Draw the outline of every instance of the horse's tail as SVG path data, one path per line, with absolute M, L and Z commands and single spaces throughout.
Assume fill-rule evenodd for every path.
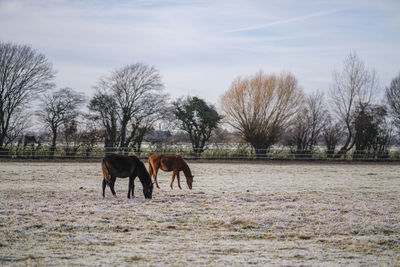
M 104 159 L 103 158 L 102 165 L 102 170 L 104 179 L 107 183 L 108 185 L 110 181 L 109 169 L 108 171 L 108 169 L 106 163 L 107 165 L 107 161 Z

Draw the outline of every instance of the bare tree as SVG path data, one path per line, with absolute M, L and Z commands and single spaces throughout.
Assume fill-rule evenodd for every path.
M 398 76 L 391 81 L 391 86 L 386 88 L 386 98 L 390 108 L 392 115 L 397 126 L 400 130 L 400 73 Z
M 65 122 L 62 126 L 62 131 L 61 131 L 65 145 L 65 146 L 64 150 L 67 157 L 74 157 L 77 153 L 81 145 L 80 142 L 80 134 L 81 134 L 78 128 L 78 124 L 79 124 L 75 117 L 70 119 L 65 121 Z
M 42 121 L 46 128 L 47 128 L 51 131 L 52 137 L 50 152 L 50 156 L 54 156 L 54 152 L 56 148 L 56 144 L 61 125 L 66 125 L 71 121 L 75 120 L 79 113 L 79 107 L 84 103 L 85 99 L 83 95 L 69 88 L 63 88 L 51 94 L 44 95 L 41 99 L 41 108 L 36 113 L 40 121 Z
M 141 146 L 146 133 L 153 129 L 154 124 L 158 121 L 164 120 L 170 116 L 169 109 L 167 105 L 168 95 L 160 91 L 158 92 L 154 92 L 142 97 L 137 104 L 143 107 L 135 113 L 131 121 L 130 134 L 126 140 L 126 144 L 133 148 L 137 153 L 141 153 Z
M 260 71 L 253 76 L 243 78 L 239 77 L 234 80 L 229 90 L 222 95 L 221 100 L 221 105 L 226 117 L 227 123 L 240 132 L 244 140 L 252 145 L 256 151 L 258 157 L 265 155 L 270 146 L 277 142 L 285 128 L 298 110 L 303 97 L 302 90 L 298 87 L 296 78 L 292 74 L 283 72 L 278 76 L 273 74 L 267 75 Z
M 328 115 L 327 120 L 325 126 L 322 131 L 322 133 L 323 139 L 327 149 L 326 153 L 328 158 L 330 158 L 334 157 L 335 150 L 337 146 L 341 140 L 344 134 L 344 130 L 342 125 L 338 122 L 334 122 L 329 114 Z
M 305 98 L 305 100 L 300 110 L 295 117 L 286 136 L 286 143 L 292 148 L 292 152 L 298 157 L 311 157 L 315 146 L 326 124 L 328 112 L 323 101 L 323 94 L 319 92 L 315 92 Z
M 47 58 L 43 55 L 34 50 L 29 45 L 19 45 L 11 43 L 0 42 L 0 150 L 6 150 L 6 146 L 12 142 L 17 135 L 13 134 L 24 125 L 20 123 L 21 112 L 27 109 L 27 104 L 33 100 L 38 94 L 52 87 L 53 83 L 49 82 L 54 78 L 55 73 L 52 68 L 52 64 L 48 62 Z
M 168 96 L 162 92 L 163 88 L 161 77 L 156 69 L 141 63 L 128 65 L 120 69 L 113 71 L 110 76 L 101 78 L 96 87 L 97 92 L 90 102 L 89 107 L 92 114 L 93 118 L 100 122 L 106 131 L 106 139 L 105 146 L 113 148 L 118 146 L 122 149 L 129 147 L 135 147 L 135 149 L 140 151 L 140 146 L 146 132 L 152 127 L 153 123 L 165 114 L 166 103 Z
M 117 103 L 112 95 L 102 92 L 97 92 L 90 101 L 89 105 L 88 107 L 91 113 L 89 115 L 90 118 L 95 121 L 100 122 L 101 126 L 104 127 L 105 132 L 104 139 L 104 144 L 107 151 L 109 150 L 112 151 L 112 148 L 117 147 L 118 123 L 118 116 Z
M 342 156 L 353 147 L 355 142 L 353 125 L 354 117 L 353 115 L 356 108 L 369 105 L 374 91 L 377 86 L 377 80 L 375 70 L 368 70 L 365 66 L 364 62 L 354 53 L 350 53 L 344 62 L 344 67 L 342 72 L 333 72 L 333 84 L 330 91 L 330 95 L 333 102 L 334 111 L 341 122 L 345 127 L 347 136 L 344 144 L 336 155 L 335 157 L 339 158 Z

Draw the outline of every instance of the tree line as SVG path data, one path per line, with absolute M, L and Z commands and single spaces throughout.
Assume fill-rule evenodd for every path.
M 350 53 L 344 61 L 342 71 L 334 71 L 331 87 L 327 94 L 318 91 L 307 95 L 298 84 L 296 77 L 290 71 L 277 74 L 265 74 L 262 70 L 250 76 L 238 76 L 220 99 L 220 115 L 215 107 L 198 96 L 184 96 L 172 101 L 166 91 L 159 72 L 156 68 L 142 63 L 133 63 L 114 70 L 99 79 L 95 84 L 95 93 L 90 98 L 70 88 L 57 88 L 53 81 L 56 74 L 52 65 L 45 56 L 28 45 L 0 42 L 0 152 L 5 156 L 14 148 L 22 148 L 34 142 L 38 150 L 45 141 L 49 143 L 50 156 L 54 155 L 58 144 L 64 144 L 67 153 L 73 154 L 82 146 L 89 152 L 96 144 L 103 143 L 106 152 L 117 151 L 124 153 L 131 151 L 140 153 L 143 141 L 164 142 L 170 135 L 180 136 L 191 143 L 193 153 L 201 156 L 211 137 L 222 142 L 236 133 L 237 141 L 249 144 L 254 150 L 257 157 L 263 157 L 276 144 L 285 145 L 297 158 L 312 157 L 317 146 L 325 146 L 327 157 L 340 158 L 350 151 L 354 151 L 353 158 L 374 157 L 384 158 L 389 156 L 389 147 L 398 141 L 400 125 L 400 74 L 386 87 L 384 96 L 379 99 L 379 88 L 376 72 L 366 67 L 364 62 L 354 53 Z M 39 122 L 42 134 L 28 134 L 35 121 Z

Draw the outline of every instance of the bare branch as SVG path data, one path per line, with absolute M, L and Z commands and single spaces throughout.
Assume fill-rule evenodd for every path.
M 9 133 L 12 121 L 16 121 L 14 117 L 17 116 L 18 110 L 20 110 L 29 102 L 40 93 L 54 86 L 51 81 L 54 77 L 55 73 L 52 68 L 52 64 L 48 62 L 45 56 L 32 49 L 31 46 L 0 42 L 0 149 L 3 149 L 9 138 Z
M 137 139 L 135 135 L 141 128 L 141 135 L 149 129 L 157 119 L 161 118 L 166 105 L 168 96 L 162 92 L 163 86 L 160 75 L 156 69 L 141 63 L 137 63 L 123 67 L 112 72 L 110 76 L 100 78 L 96 87 L 97 93 L 91 101 L 89 108 L 95 117 L 102 122 L 102 126 L 106 128 L 106 147 L 123 147 L 134 146 Z
M 354 144 L 354 130 L 352 126 L 354 120 L 353 115 L 356 108 L 363 106 L 365 107 L 369 105 L 373 96 L 374 92 L 378 84 L 375 70 L 371 69 L 371 70 L 366 69 L 364 62 L 358 57 L 356 53 L 350 53 L 344 62 L 344 67 L 342 72 L 333 72 L 333 84 L 330 91 L 330 97 L 333 103 L 334 111 L 338 119 L 345 125 L 347 132 L 347 137 L 345 143 L 336 157 L 340 157 L 350 150 Z

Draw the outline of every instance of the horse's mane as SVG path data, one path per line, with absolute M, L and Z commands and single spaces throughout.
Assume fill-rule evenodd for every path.
M 192 176 L 191 170 L 189 166 L 186 161 L 182 158 L 183 169 L 182 169 L 186 177 L 187 176 Z
M 150 181 L 150 185 L 151 183 L 151 177 L 146 168 L 143 162 L 138 159 L 137 158 L 138 166 L 137 164 L 138 170 L 138 175 L 140 180 L 142 181 L 143 178 L 149 181 Z

